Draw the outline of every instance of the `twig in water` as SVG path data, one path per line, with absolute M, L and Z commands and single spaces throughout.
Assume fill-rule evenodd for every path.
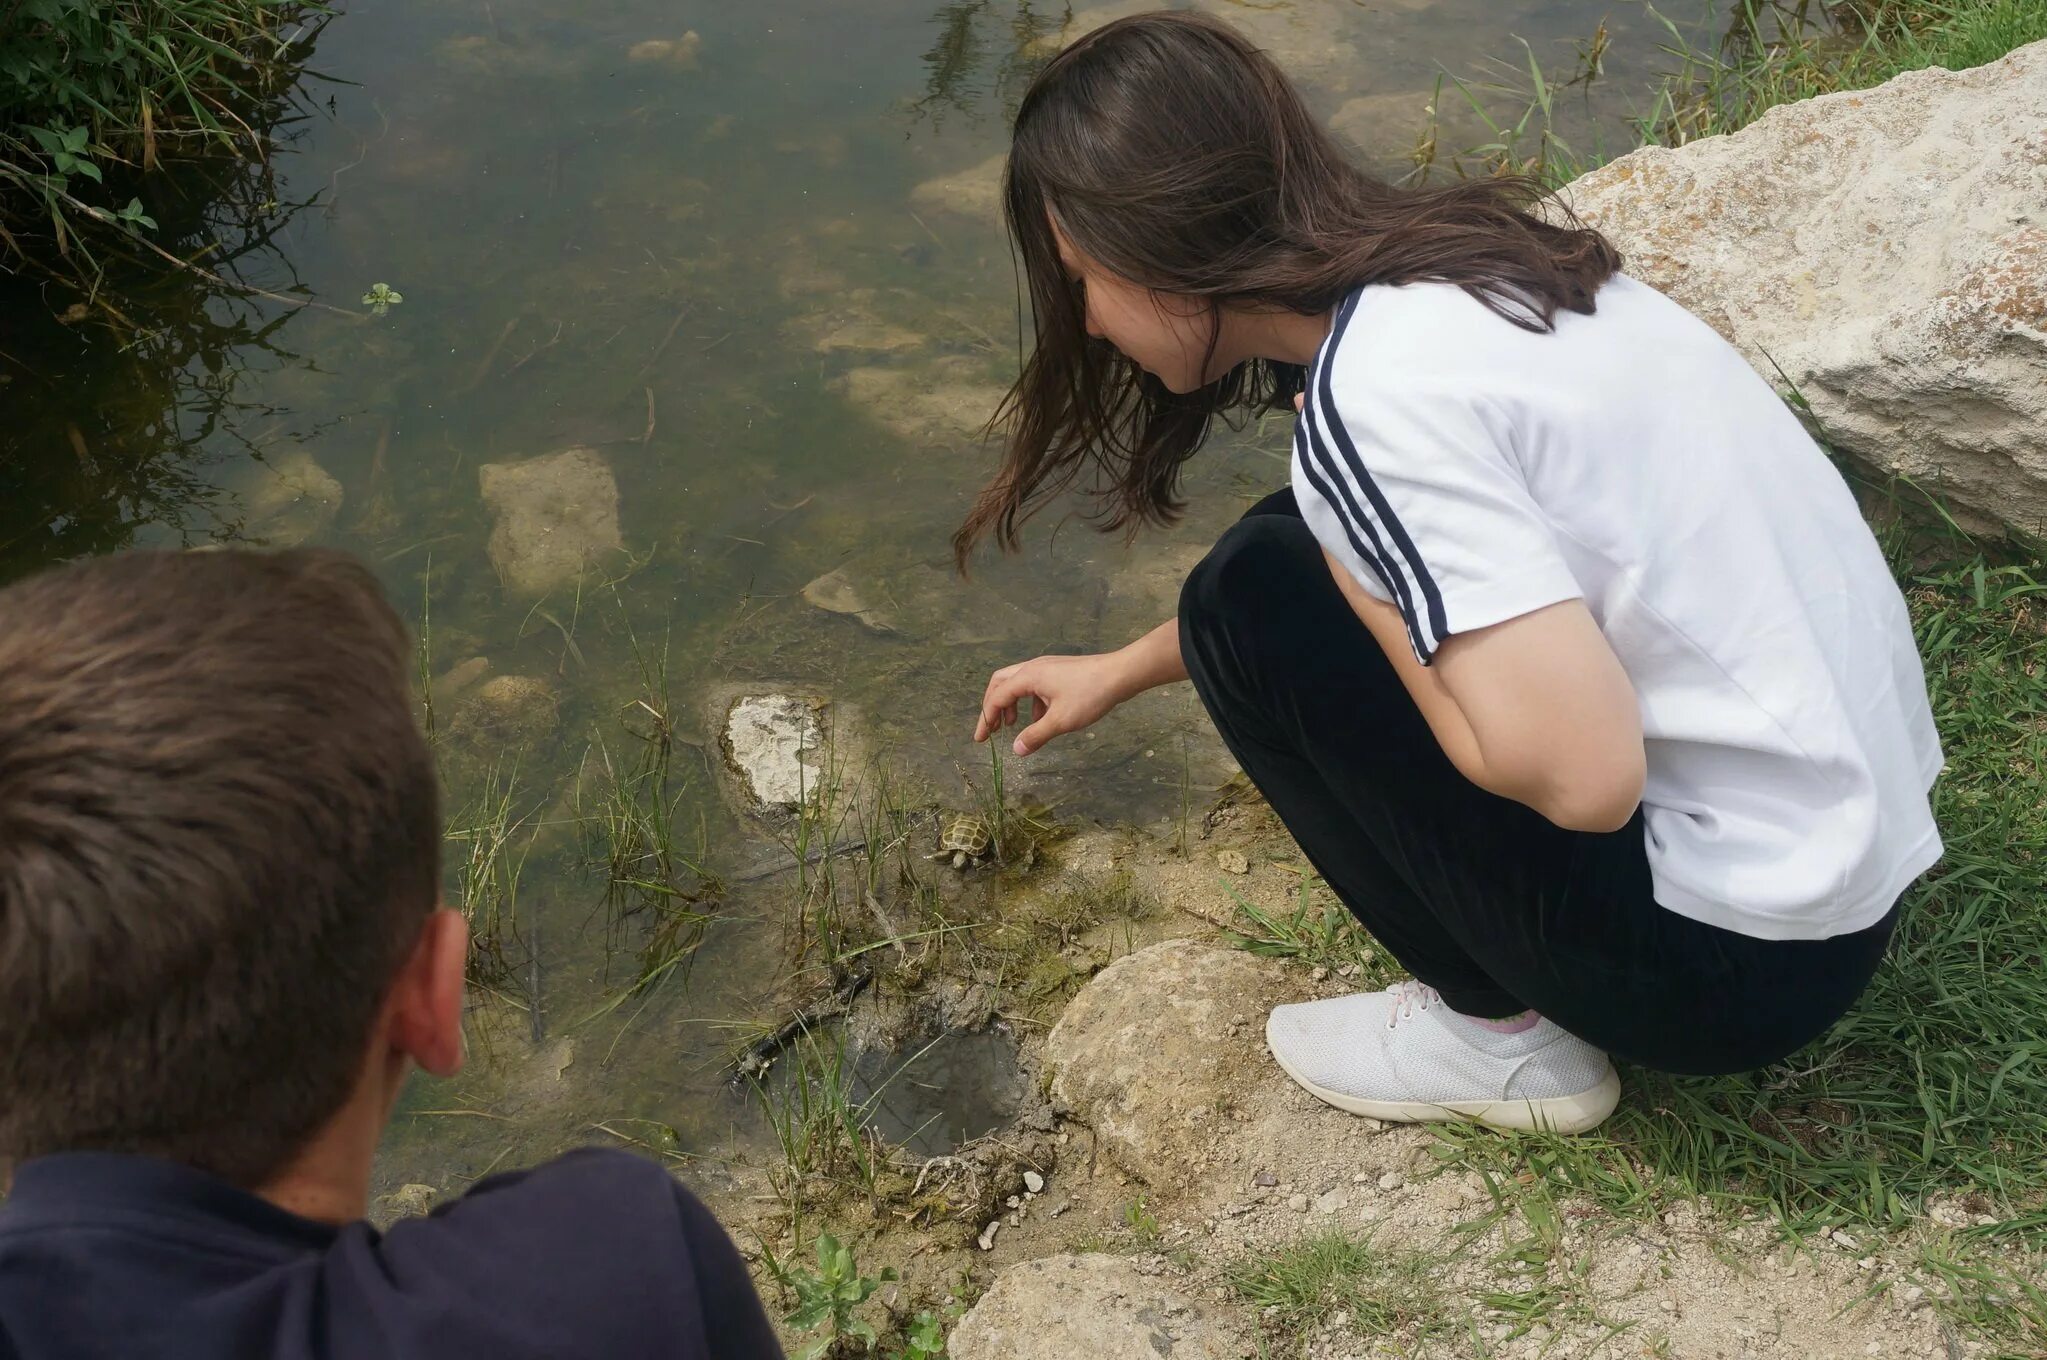
M 646 405 L 646 423 L 639 443 L 643 449 L 648 447 L 655 431 L 656 423 L 655 399 L 651 387 L 643 387 Z
M 557 344 L 562 334 L 563 323 L 557 320 L 553 334 L 548 341 L 536 347 L 506 370 L 504 376 L 508 378 L 515 374 L 535 357 Z
M 871 969 L 863 968 L 851 974 L 833 990 L 798 1010 L 789 1020 L 772 1032 L 748 1044 L 732 1062 L 729 1081 L 735 1084 L 746 1078 L 762 1075 L 773 1061 L 797 1036 L 810 1030 L 826 1019 L 841 1013 L 873 979 Z
M 644 377 L 662 357 L 691 308 L 689 304 L 685 304 L 679 311 L 661 340 L 635 377 L 636 380 Z
M 523 315 L 514 317 L 505 324 L 496 340 L 458 392 L 465 393 L 474 389 L 486 378 L 496 362 L 509 338 L 523 320 Z

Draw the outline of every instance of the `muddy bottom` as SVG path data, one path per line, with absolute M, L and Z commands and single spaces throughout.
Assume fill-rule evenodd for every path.
M 948 1032 L 914 1041 L 895 1052 L 867 1050 L 854 1061 L 853 1097 L 869 1109 L 869 1125 L 884 1138 L 916 1156 L 941 1156 L 998 1128 L 1017 1115 L 1023 1092 L 1014 1038 L 998 1026 L 979 1033 Z

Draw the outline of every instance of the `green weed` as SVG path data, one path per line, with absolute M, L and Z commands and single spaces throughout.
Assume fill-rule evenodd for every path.
M 491 986 L 508 978 L 518 963 L 507 952 L 506 944 L 517 939 L 517 903 L 519 883 L 533 837 L 527 827 L 535 809 L 520 810 L 524 802 L 517 785 L 517 763 L 508 768 L 494 763 L 488 770 L 481 793 L 451 821 L 445 839 L 462 847 L 455 859 L 458 904 L 470 927 L 469 975 L 472 981 Z
M 1265 957 L 1290 958 L 1338 972 L 1354 969 L 1344 976 L 1364 979 L 1359 989 L 1382 985 L 1381 978 L 1396 975 L 1348 910 L 1331 896 L 1318 901 L 1315 889 L 1320 880 L 1304 869 L 1291 912 L 1270 911 L 1248 900 L 1229 879 L 1218 880 L 1231 897 L 1235 910 L 1235 926 L 1225 933 L 1235 945 Z
M 1160 1233 L 1160 1222 L 1149 1209 L 1144 1195 L 1140 1194 L 1124 1208 L 1123 1218 L 1125 1225 L 1139 1244 L 1149 1246 L 1158 1240 Z
M 329 12 L 323 5 L 269 0 L 103 0 L 90 4 L 23 0 L 0 9 L 0 256 L 91 285 L 99 276 L 94 250 L 109 244 L 138 244 L 158 226 L 131 190 L 160 165 L 221 152 L 255 163 L 264 161 L 279 102 L 296 82 L 302 57 Z
M 1300 1242 L 1273 1255 L 1250 1258 L 1232 1270 L 1230 1282 L 1238 1296 L 1261 1311 L 1261 1341 L 1273 1341 L 1306 1356 L 1312 1334 L 1336 1313 L 1348 1314 L 1348 1327 L 1359 1336 L 1413 1342 L 1445 1331 L 1450 1323 L 1450 1314 L 1431 1276 L 1432 1264 L 1420 1256 L 1385 1252 L 1362 1239 L 1335 1230 Z
M 875 1328 L 856 1312 L 883 1284 L 899 1278 L 893 1268 L 883 1268 L 877 1277 L 861 1274 L 851 1248 L 826 1231 L 816 1239 L 817 1269 L 782 1262 L 771 1251 L 765 1255 L 769 1270 L 776 1281 L 796 1296 L 796 1306 L 786 1315 L 785 1322 L 799 1333 L 816 1334 L 796 1354 L 793 1360 L 814 1360 L 849 1353 L 857 1340 L 867 1352 L 873 1350 L 879 1338 Z

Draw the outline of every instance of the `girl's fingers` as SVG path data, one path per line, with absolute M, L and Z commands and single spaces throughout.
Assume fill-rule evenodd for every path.
M 1013 744 L 1013 753 L 1019 757 L 1028 756 L 1065 730 L 1057 721 L 1056 714 L 1040 704 L 1038 719 L 1018 734 Z
M 1016 702 L 1022 695 L 1031 692 L 1032 682 L 1029 677 L 1013 673 L 1006 677 L 999 673 L 996 678 L 992 678 L 983 699 L 980 720 L 977 726 L 978 740 L 1002 726 L 1005 715 L 1013 721 Z

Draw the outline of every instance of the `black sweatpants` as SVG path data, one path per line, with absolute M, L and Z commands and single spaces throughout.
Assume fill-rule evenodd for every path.
M 1654 902 L 1641 813 L 1612 835 L 1573 832 L 1467 781 L 1448 760 L 1387 658 L 1331 580 L 1320 549 L 1287 490 L 1268 497 L 1225 534 L 1184 583 L 1178 618 L 1184 663 L 1222 738 L 1332 889 L 1388 951 L 1460 1013 L 1495 1018 L 1533 1008 L 1563 1028 L 1631 1063 L 1680 1074 L 1721 1074 L 1754 1069 L 1786 1056 L 1815 1038 L 1844 1013 L 1876 972 L 1898 910 L 1873 927 L 1823 941 L 1765 941 L 1693 921 Z

